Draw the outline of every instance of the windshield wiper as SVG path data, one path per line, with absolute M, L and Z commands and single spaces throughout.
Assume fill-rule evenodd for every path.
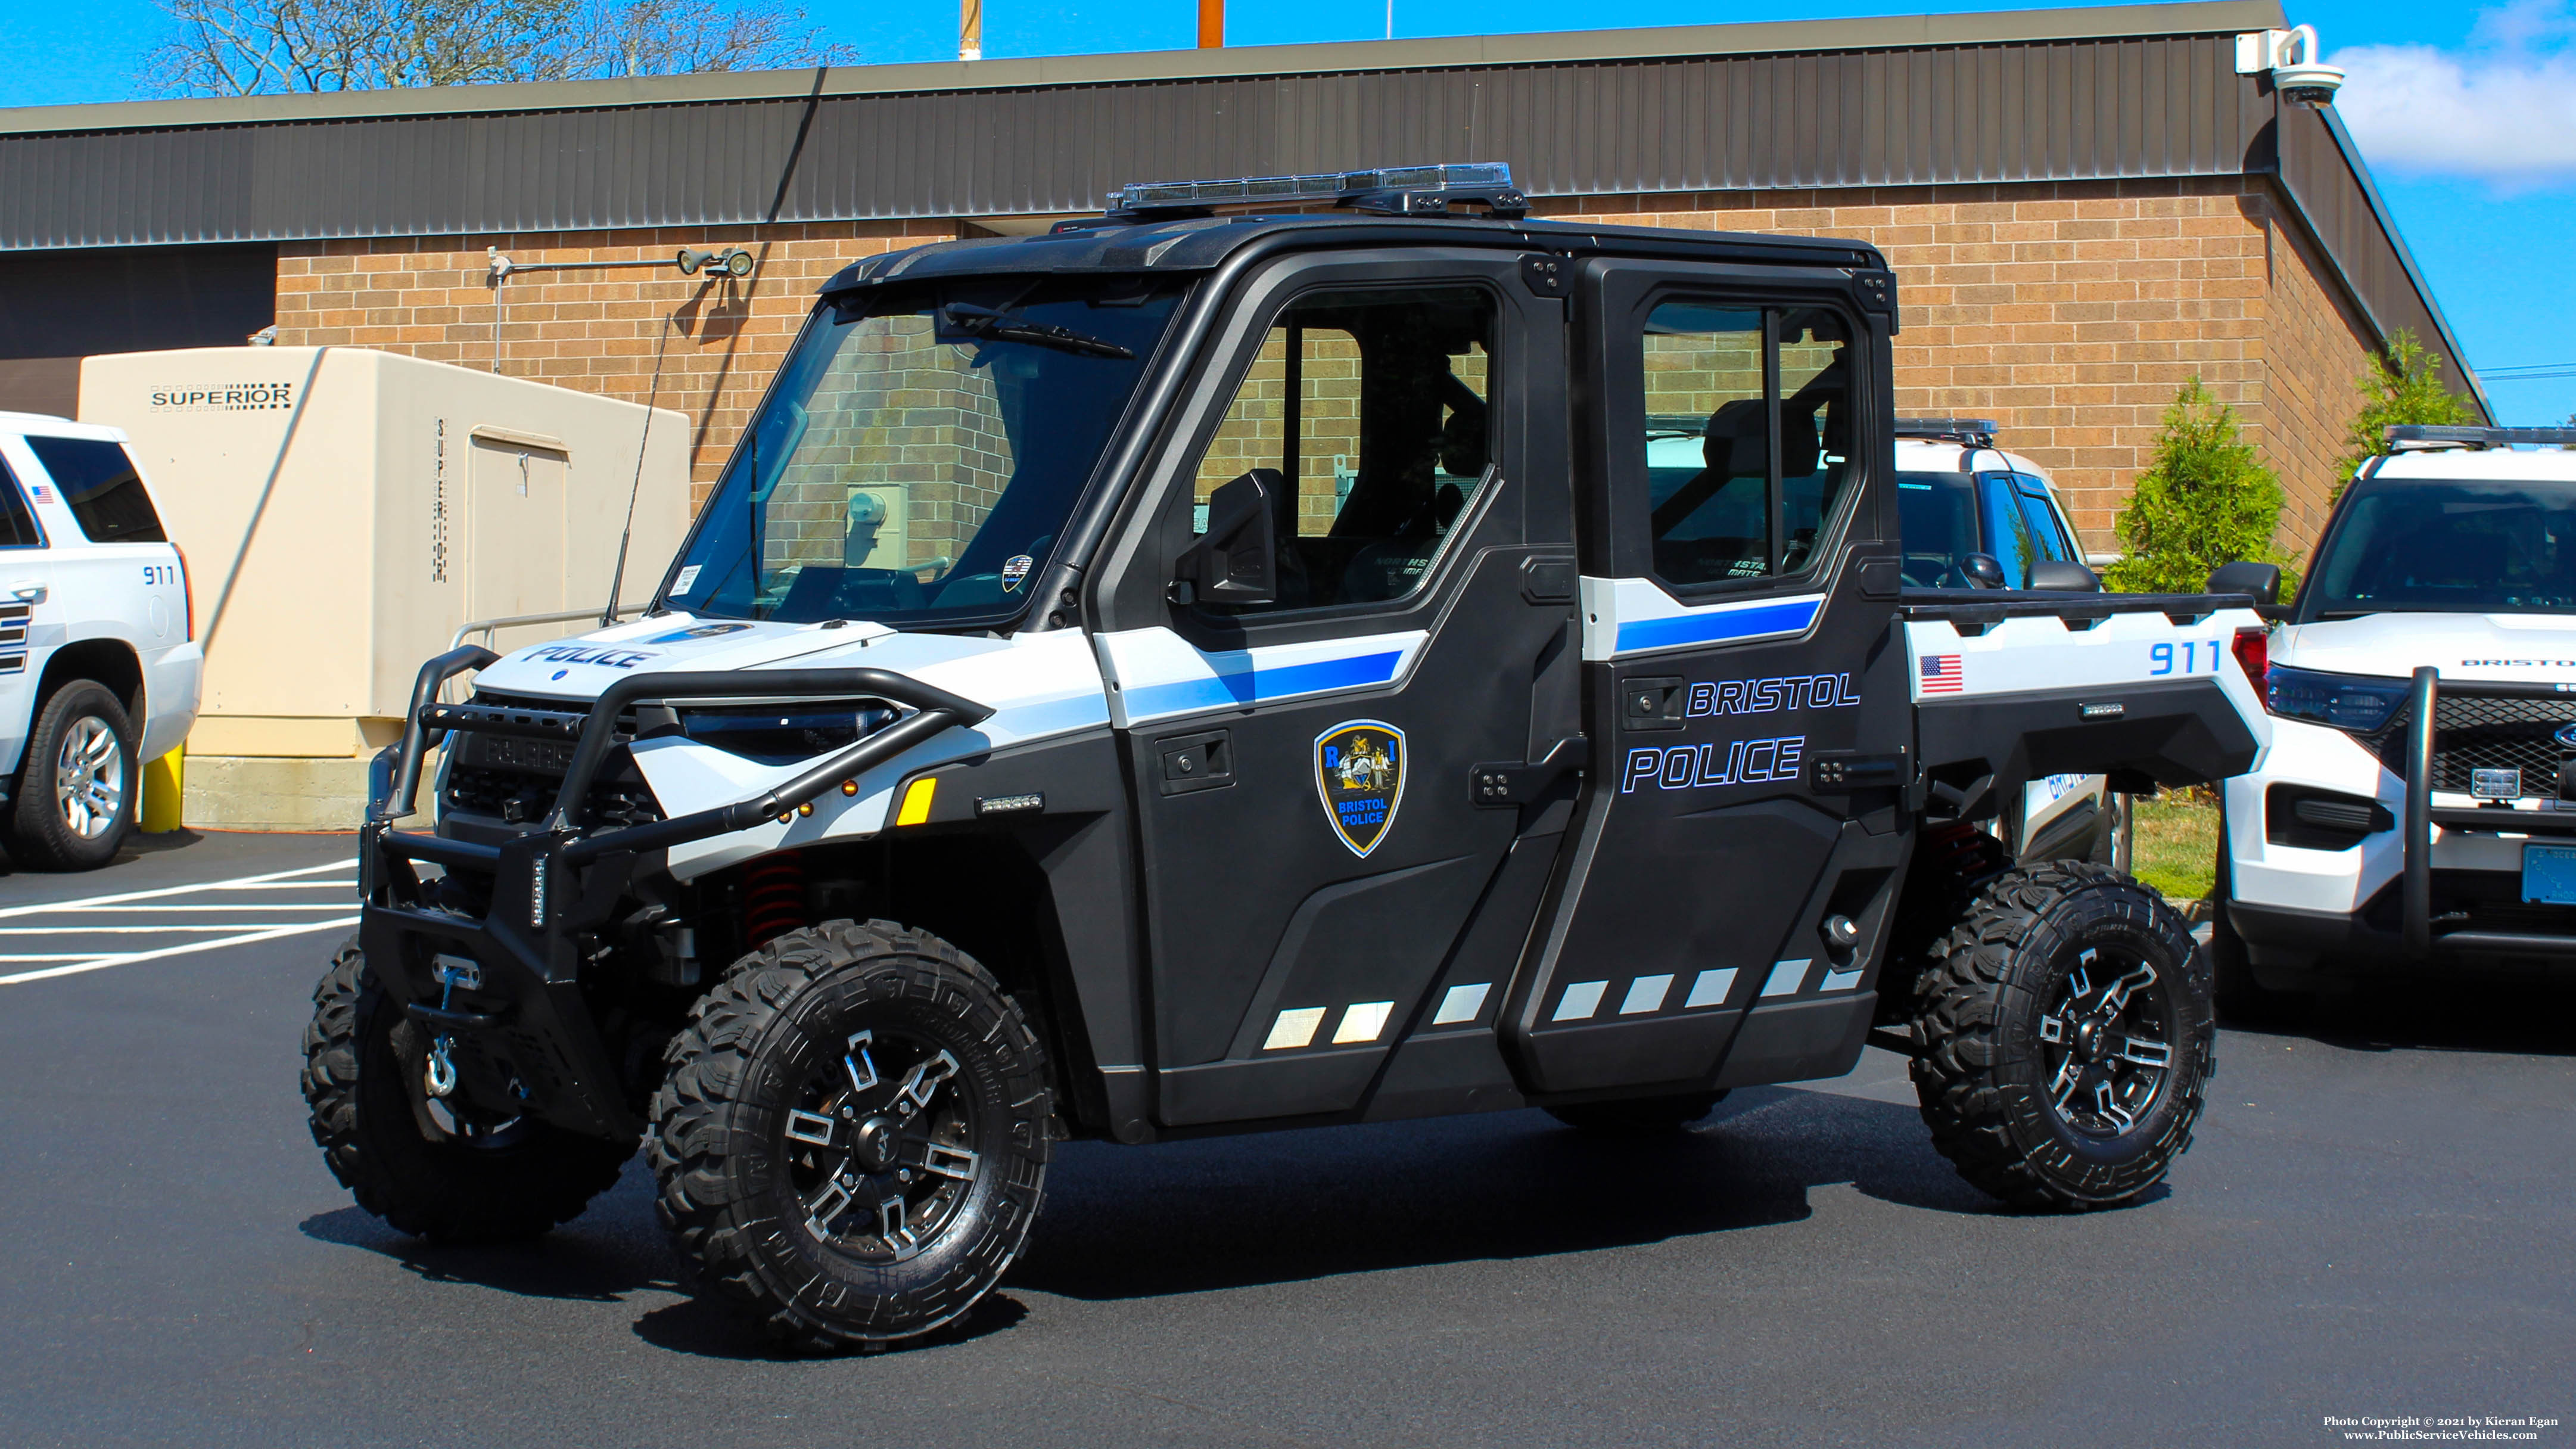
M 964 302 L 950 302 L 939 308 L 943 325 L 974 340 L 1021 342 L 1078 354 L 1120 359 L 1133 359 L 1134 353 L 1124 346 L 1051 324 L 1033 322 L 1017 315 Z

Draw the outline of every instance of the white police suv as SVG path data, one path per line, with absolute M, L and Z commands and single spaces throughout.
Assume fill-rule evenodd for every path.
M 82 870 L 108 863 L 137 822 L 141 764 L 178 746 L 194 723 L 202 663 L 183 558 L 167 538 L 151 493 L 119 430 L 37 415 L 0 413 L 0 796 L 0 837 L 14 866 Z
M 1990 419 L 1898 418 L 1896 460 L 1905 585 L 1910 588 L 2099 589 L 2085 565 L 2085 553 L 2046 472 L 2030 458 L 1995 447 L 1997 424 Z M 1998 824 L 2018 860 L 2091 859 L 2125 872 L 2130 869 L 2130 822 L 2126 797 L 2110 790 L 2100 775 L 2051 774 L 2029 782 L 2020 818 Z
M 2334 511 L 2295 604 L 2268 638 L 2267 703 L 2275 718 L 2271 747 L 2255 772 L 2227 780 L 2213 948 L 2222 992 L 2248 1003 L 2265 990 L 2311 989 L 2335 977 L 2384 967 L 2564 964 L 2576 960 L 2576 450 L 2576 430 L 2395 427 L 2388 433 L 2396 451 L 2364 464 Z

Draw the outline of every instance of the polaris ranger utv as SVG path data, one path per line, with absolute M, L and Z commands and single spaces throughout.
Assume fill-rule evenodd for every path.
M 318 987 L 304 1080 L 315 1136 L 359 1203 L 404 1231 L 459 1241 L 534 1235 L 581 1212 L 643 1140 L 687 1282 L 807 1350 L 887 1342 L 951 1322 L 993 1287 L 1027 1239 L 1059 1139 L 1126 1142 L 1530 1106 L 1601 1132 L 1671 1130 L 1737 1086 L 1840 1075 L 1872 1039 L 1909 1054 L 1934 1142 L 1976 1186 L 2018 1205 L 2085 1208 L 2134 1198 L 2185 1149 L 2213 1061 L 2209 982 L 2184 925 L 2153 892 L 2094 864 L 2008 865 L 1979 823 L 2048 773 L 2105 773 L 2123 791 L 2214 780 L 2255 762 L 2268 720 L 2227 647 L 2250 598 L 1902 590 L 1889 376 L 1895 281 L 1878 252 L 1850 242 L 1538 223 L 1494 166 L 1127 188 L 1110 215 L 1038 237 L 941 243 L 859 261 L 830 280 L 643 620 L 508 654 L 460 648 L 421 670 L 404 738 L 377 760 L 362 855 L 363 926 Z M 403 825 L 439 748 L 434 829 Z M 1700 442 L 1682 465 L 1648 443 L 1686 425 Z M 1243 200 L 1326 210 L 1224 215 Z

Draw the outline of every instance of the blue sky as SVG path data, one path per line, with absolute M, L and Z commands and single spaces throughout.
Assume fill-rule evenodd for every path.
M 2366 0 L 2311 5 L 2289 0 L 2290 19 L 2316 25 L 2328 59 L 2354 72 L 2338 107 L 2365 149 L 2385 197 L 2473 365 L 2482 369 L 2576 362 L 2576 285 L 2562 259 L 2576 226 L 2576 0 L 2510 0 L 2486 7 Z M 0 33 L 0 106 L 132 99 L 144 92 L 136 77 L 167 21 L 152 0 L 94 0 L 79 7 L 22 7 Z M 986 0 L 986 53 L 992 57 L 1176 48 L 1195 42 L 1193 0 Z M 811 0 L 808 15 L 870 63 L 940 59 L 954 55 L 955 8 L 944 0 L 905 6 Z M 1387 30 L 1386 0 L 1231 0 L 1228 40 L 1242 45 L 1375 38 Z M 1812 0 L 1743 4 L 1635 0 L 1615 11 L 1616 24 L 1641 26 L 2030 7 Z M 1394 0 L 1394 34 L 1411 37 L 1563 29 L 1571 11 L 1530 0 Z M 2487 378 L 2487 390 L 2504 422 L 2547 425 L 2576 416 L 2576 378 L 2528 381 Z

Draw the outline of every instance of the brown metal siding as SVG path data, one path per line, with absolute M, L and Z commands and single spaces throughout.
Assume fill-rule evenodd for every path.
M 2228 36 L 2189 36 L 1760 56 L 1724 56 L 821 98 L 779 220 L 848 220 L 1088 210 L 1128 180 L 1345 168 L 1426 159 L 1509 159 L 1526 190 L 1543 195 L 2228 174 L 2271 109 L 2233 69 Z M 771 100 L 459 117 L 402 117 L 0 138 L 0 246 L 39 248 L 744 223 L 768 218 L 807 102 Z

